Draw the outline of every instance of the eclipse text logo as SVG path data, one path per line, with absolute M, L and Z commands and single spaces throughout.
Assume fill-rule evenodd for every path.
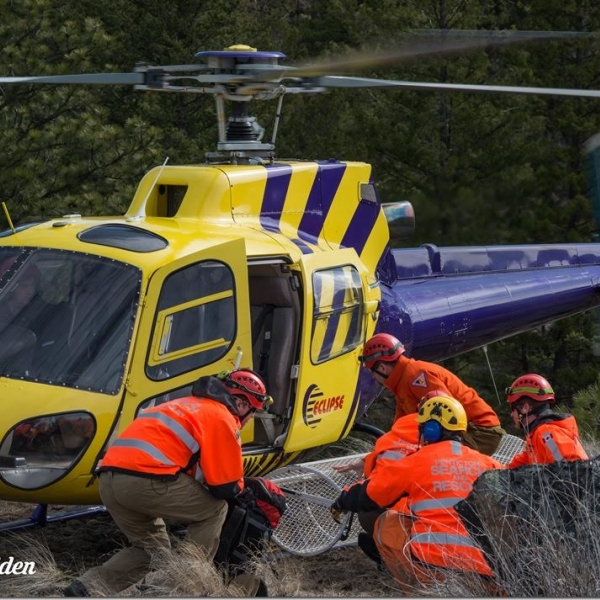
M 0 575 L 30 575 L 36 573 L 35 562 L 21 561 L 15 561 L 14 557 L 9 557 L 8 559 L 3 561 L 0 558 Z

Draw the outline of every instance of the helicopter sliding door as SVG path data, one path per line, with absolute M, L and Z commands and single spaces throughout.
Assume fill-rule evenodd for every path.
M 140 410 L 190 393 L 192 384 L 198 377 L 232 369 L 241 349 L 242 357 L 240 366 L 251 366 L 252 346 L 250 329 L 247 264 L 244 239 L 239 239 L 217 245 L 172 262 L 156 271 L 151 277 L 145 299 L 123 414 L 124 422 L 129 422 Z
M 377 302 L 371 302 L 380 290 L 371 290 L 367 283 L 367 272 L 354 250 L 350 248 L 326 253 L 306 255 L 300 260 L 299 269 L 302 282 L 304 307 L 304 320 L 301 333 L 301 342 L 297 392 L 290 429 L 284 444 L 285 451 L 291 452 L 330 443 L 344 437 L 351 427 L 358 408 L 357 384 L 360 366 L 358 357 L 366 335 L 372 331 L 374 325 L 369 325 L 368 313 L 375 309 Z

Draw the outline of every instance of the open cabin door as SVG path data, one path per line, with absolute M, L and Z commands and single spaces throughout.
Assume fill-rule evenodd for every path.
M 128 422 L 134 418 L 141 407 L 146 407 L 189 394 L 193 382 L 202 375 L 210 375 L 233 368 L 240 348 L 243 353 L 240 366 L 250 366 L 252 353 L 250 328 L 247 265 L 244 239 L 240 239 L 220 244 L 173 262 L 157 270 L 151 277 L 147 291 L 127 387 L 127 396 L 123 411 L 123 421 Z
M 302 328 L 297 392 L 289 431 L 284 443 L 284 451 L 291 452 L 331 443 L 347 435 L 353 423 L 358 406 L 357 386 L 360 366 L 358 357 L 366 336 L 375 326 L 369 314 L 375 311 L 380 289 L 370 289 L 367 280 L 367 272 L 353 248 L 341 250 L 304 256 L 299 263 L 299 275 L 303 294 L 304 316 Z

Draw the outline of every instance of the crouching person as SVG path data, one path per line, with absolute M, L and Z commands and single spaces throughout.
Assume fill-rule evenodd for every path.
M 388 484 L 397 501 L 377 519 L 375 525 L 374 540 L 385 565 L 405 593 L 409 593 L 420 585 L 442 580 L 450 573 L 475 573 L 490 579 L 493 573 L 482 552 L 468 534 L 453 506 L 468 495 L 476 479 L 486 470 L 504 468 L 498 461 L 464 445 L 463 441 L 467 426 L 467 417 L 463 407 L 456 399 L 440 396 L 428 399 L 420 408 L 416 417 L 419 427 L 421 449 L 399 461 Z
M 588 456 L 581 443 L 577 424 L 574 415 L 555 413 L 551 408 L 555 401 L 555 394 L 548 381 L 542 376 L 535 374 L 525 374 L 514 381 L 506 391 L 515 428 L 522 429 L 525 435 L 526 446 L 524 451 L 514 456 L 507 468 L 513 468 L 529 464 L 548 464 L 560 461 L 588 460 Z
M 419 446 L 419 435 L 415 412 L 397 419 L 391 430 L 377 439 L 373 450 L 363 458 L 351 463 L 333 468 L 341 473 L 353 470 L 364 474 L 364 478 L 345 488 L 331 506 L 332 515 L 338 522 L 341 518 L 340 512 L 349 511 L 356 513 L 363 531 L 358 534 L 358 544 L 365 554 L 381 566 L 381 559 L 373 541 L 374 524 L 384 510 L 397 499 L 394 489 L 389 486 L 389 481 L 394 478 L 394 471 L 403 458 L 418 450 Z
M 119 551 L 101 566 L 90 569 L 64 591 L 66 596 L 88 596 L 96 581 L 114 595 L 141 580 L 149 569 L 153 551 L 171 547 L 164 519 L 187 523 L 187 537 L 204 549 L 210 560 L 214 557 L 227 513 L 227 500 L 238 495 L 244 487 L 240 429 L 269 401 L 262 379 L 250 369 L 241 369 L 216 377 L 202 377 L 193 384 L 191 396 L 170 401 L 145 411 L 130 423 L 108 449 L 99 467 L 99 488 L 101 499 L 119 528 L 127 537 L 131 545 Z

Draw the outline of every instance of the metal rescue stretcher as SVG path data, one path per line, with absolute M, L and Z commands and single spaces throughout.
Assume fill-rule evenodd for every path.
M 351 513 L 345 513 L 340 524 L 333 520 L 329 508 L 344 487 L 357 481 L 357 474 L 353 471 L 338 473 L 333 467 L 351 463 L 367 454 L 363 453 L 337 458 L 327 459 L 284 467 L 276 470 L 266 476 L 282 488 L 286 495 L 288 507 L 273 535 L 273 540 L 283 551 L 293 555 L 304 556 L 316 556 L 333 548 L 356 544 L 361 527 Z M 524 449 L 524 440 L 512 435 L 504 435 L 501 444 L 493 457 L 503 464 L 508 464 L 514 455 Z

